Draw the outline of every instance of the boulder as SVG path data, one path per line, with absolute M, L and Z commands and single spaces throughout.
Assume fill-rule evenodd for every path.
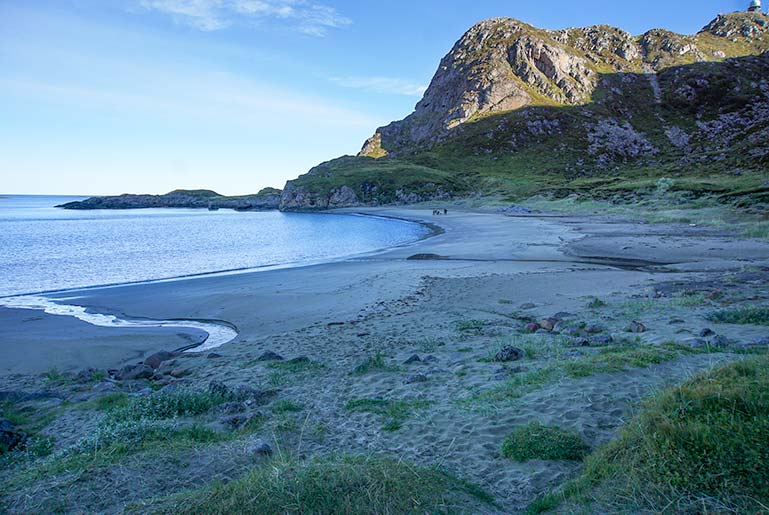
M 525 356 L 525 352 L 521 349 L 510 345 L 506 345 L 496 353 L 494 357 L 494 361 L 499 362 L 504 362 L 517 361 L 521 359 Z
M 154 369 L 159 368 L 162 363 L 171 359 L 175 356 L 173 353 L 165 351 L 161 351 L 151 355 L 144 360 L 144 364 Z
M 547 331 L 552 331 L 555 325 L 558 321 L 557 319 L 552 318 L 548 318 L 542 320 L 538 322 L 539 327 Z
M 705 328 L 700 331 L 699 336 L 699 337 L 704 338 L 710 337 L 715 335 L 716 334 L 712 329 L 708 328 Z
M 603 325 L 595 323 L 591 323 L 591 324 L 586 325 L 584 329 L 584 332 L 588 334 L 598 334 L 603 332 L 607 330 L 606 329 Z
M 421 363 L 422 361 L 420 357 L 416 354 L 414 354 L 404 361 L 404 364 L 408 365 L 414 363 Z

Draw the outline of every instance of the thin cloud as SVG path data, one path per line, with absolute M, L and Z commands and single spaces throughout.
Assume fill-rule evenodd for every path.
M 342 15 L 333 7 L 310 0 L 139 0 L 139 5 L 146 10 L 161 12 L 171 17 L 177 22 L 188 25 L 203 31 L 216 31 L 239 25 L 247 25 L 266 20 L 280 21 L 304 34 L 319 37 L 325 36 L 330 29 L 345 27 L 353 23 L 350 19 Z
M 424 84 L 422 84 L 402 79 L 385 77 L 334 77 L 330 80 L 338 85 L 348 88 L 372 91 L 377 93 L 419 97 L 423 96 L 427 88 Z

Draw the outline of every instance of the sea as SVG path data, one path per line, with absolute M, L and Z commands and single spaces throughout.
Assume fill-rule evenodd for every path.
M 238 212 L 231 210 L 165 209 L 111 210 L 78 211 L 61 209 L 54 206 L 86 197 L 0 195 L 0 297 L 23 295 L 97 286 L 160 280 L 215 273 L 255 270 L 284 266 L 298 266 L 369 254 L 382 249 L 414 242 L 428 235 L 429 229 L 420 224 L 387 218 L 355 215 L 266 212 Z

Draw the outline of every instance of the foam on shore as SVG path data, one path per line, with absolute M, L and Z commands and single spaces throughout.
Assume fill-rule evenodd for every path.
M 39 310 L 51 315 L 64 316 L 70 316 L 95 326 L 121 328 L 178 328 L 195 329 L 207 333 L 207 338 L 199 345 L 185 352 L 198 353 L 217 348 L 235 339 L 238 333 L 234 328 L 223 323 L 206 322 L 189 320 L 125 320 L 109 314 L 91 313 L 85 307 L 74 304 L 60 303 L 41 296 L 19 296 L 0 299 L 0 305 L 9 308 Z M 71 301 L 76 298 L 70 298 L 63 301 Z

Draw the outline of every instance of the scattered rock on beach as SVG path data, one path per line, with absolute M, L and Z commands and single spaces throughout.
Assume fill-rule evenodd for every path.
M 216 353 L 209 353 L 207 356 L 208 359 L 216 359 L 224 357 L 220 354 Z
M 521 304 L 520 309 L 527 310 L 532 309 L 536 307 L 536 304 L 532 303 L 523 303 L 525 304 Z
M 245 404 L 241 402 L 228 402 L 219 406 L 217 409 L 218 412 L 223 414 L 230 415 L 237 414 L 245 412 L 247 408 Z
M 499 362 L 504 362 L 517 361 L 521 359 L 525 356 L 525 352 L 521 349 L 510 345 L 506 345 L 496 353 L 494 357 L 494 361 Z
M 404 383 L 406 384 L 423 383 L 428 381 L 428 377 L 423 374 L 417 374 L 409 376 L 405 379 Z
M 259 361 L 283 361 L 284 357 L 272 351 L 266 351 L 256 359 Z
M 192 374 L 192 370 L 185 368 L 177 368 L 172 370 L 169 374 L 171 376 L 175 378 L 180 378 L 188 376 Z
M 529 323 L 525 326 L 525 331 L 529 333 L 534 333 L 540 329 L 540 328 L 539 324 L 533 322 Z
M 606 329 L 603 325 L 595 323 L 591 323 L 591 324 L 586 325 L 584 329 L 584 332 L 588 334 L 598 334 L 606 331 Z
M 637 321 L 632 321 L 625 330 L 626 332 L 633 333 L 643 333 L 647 331 L 647 327 L 642 323 Z
M 91 382 L 97 379 L 101 375 L 100 371 L 94 368 L 86 368 L 77 373 L 75 380 L 79 383 L 86 383 Z
M 213 395 L 219 396 L 224 398 L 229 397 L 232 395 L 230 388 L 222 382 L 218 381 L 211 381 L 208 388 L 209 393 Z
M 595 346 L 598 347 L 611 345 L 614 343 L 614 339 L 611 335 L 605 334 L 607 335 L 597 335 L 589 338 L 590 342 L 591 342 L 591 346 Z
M 154 370 L 150 367 L 144 364 L 138 364 L 136 365 L 128 365 L 115 373 L 115 378 L 119 380 L 129 380 L 150 379 L 154 374 Z
M 175 356 L 173 353 L 165 351 L 161 351 L 151 355 L 144 360 L 144 364 L 154 369 L 158 369 L 163 362 L 171 359 Z
M 272 455 L 273 451 L 270 445 L 260 439 L 256 439 L 250 442 L 249 442 L 246 448 L 246 453 L 252 455 L 263 456 L 267 456 Z
M 539 327 L 547 331 L 552 331 L 555 325 L 558 321 L 557 319 L 552 318 L 548 318 L 542 320 L 538 322 Z
M 715 335 L 716 334 L 712 329 L 708 328 L 704 328 L 699 334 L 699 337 L 704 338 L 710 337 Z
M 408 260 L 445 260 L 449 258 L 435 254 L 430 254 L 424 253 L 426 254 L 416 254 L 411 256 L 406 259 Z
M 408 365 L 409 364 L 417 363 L 421 363 L 422 361 L 420 357 L 416 354 L 414 354 L 404 361 L 404 364 Z

